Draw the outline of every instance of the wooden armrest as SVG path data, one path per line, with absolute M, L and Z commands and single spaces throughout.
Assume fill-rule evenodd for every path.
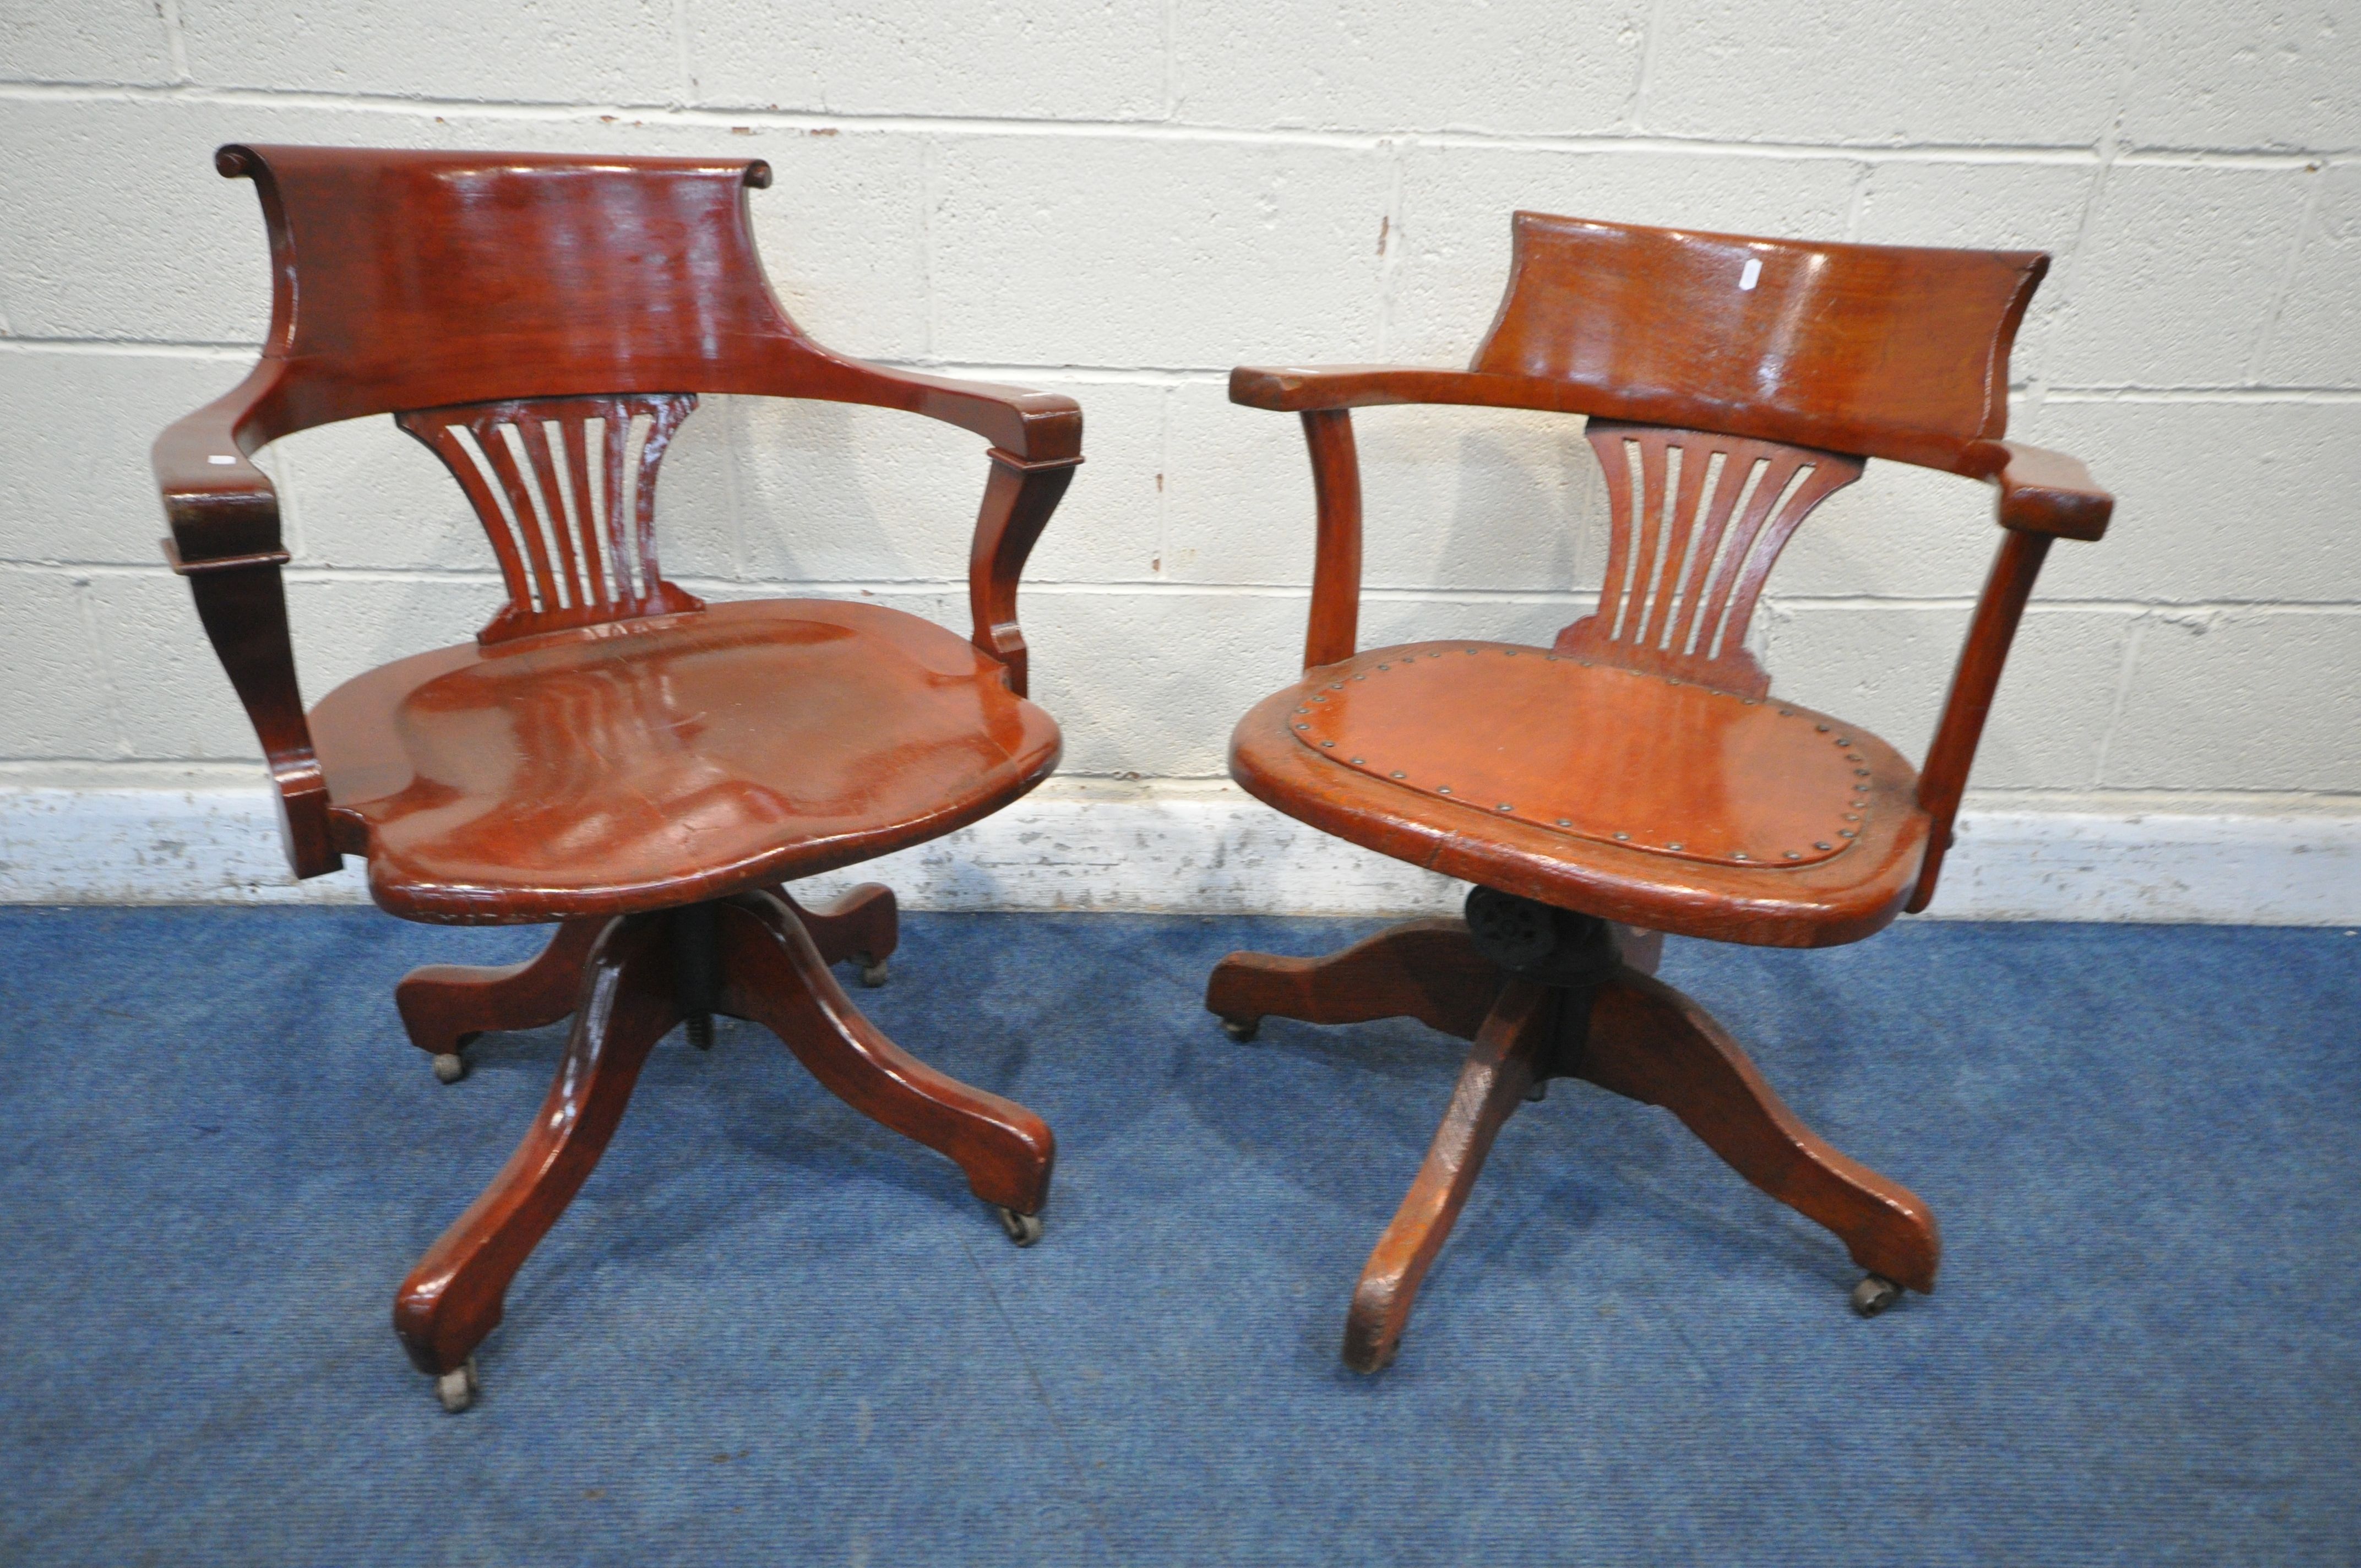
M 166 559 L 189 583 L 200 619 L 257 731 L 277 794 L 284 844 L 291 866 L 300 878 L 337 871 L 343 861 L 332 842 L 326 787 L 313 750 L 295 672 L 280 566 L 285 562 L 276 492 L 239 442 L 238 430 L 278 372 L 265 364 L 241 388 L 169 427 L 150 450 L 171 535 L 161 543 Z
M 798 351 L 777 394 L 897 409 L 950 423 L 982 435 L 994 447 L 1025 463 L 1078 462 L 1081 455 L 1082 414 L 1078 403 L 1069 397 L 987 383 L 963 381 L 871 364 L 837 354 L 800 340 L 792 340 Z
M 1235 403 L 1279 411 L 1307 411 L 1418 403 L 1478 405 L 1529 408 L 1571 412 L 1608 411 L 1608 400 L 1594 389 L 1545 378 L 1509 376 L 1425 367 L 1373 365 L 1319 367 L 1235 367 L 1231 374 L 1229 396 Z
M 2114 497 L 2096 484 L 2083 463 L 2073 456 L 2015 442 L 1978 442 L 1960 466 L 1989 480 L 1998 488 L 1998 520 L 2005 528 L 2084 541 L 2102 539 L 2111 520 Z

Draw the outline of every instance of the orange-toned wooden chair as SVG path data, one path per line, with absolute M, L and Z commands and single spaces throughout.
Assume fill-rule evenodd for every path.
M 1054 1154 L 1050 1129 L 1025 1107 L 957 1083 L 902 1053 L 854 1009 L 828 966 L 852 958 L 875 984 L 896 941 L 893 894 L 869 884 L 823 912 L 799 908 L 782 884 L 943 835 L 1018 798 L 1053 771 L 1061 743 L 1051 718 L 1025 699 L 1027 661 L 1015 610 L 1019 571 L 1080 460 L 1081 412 L 1070 399 L 913 375 L 831 354 L 790 322 L 764 281 L 749 225 L 747 190 L 769 184 L 763 162 L 225 146 L 218 170 L 256 181 L 270 236 L 274 315 L 263 357 L 240 387 L 167 430 L 152 453 L 173 535 L 164 544 L 263 742 L 295 873 L 316 877 L 360 856 L 376 903 L 402 918 L 456 924 L 558 923 L 540 958 L 509 969 L 423 968 L 396 992 L 408 1034 L 451 1082 L 476 1032 L 575 1021 L 549 1099 L 513 1157 L 412 1273 L 396 1298 L 395 1329 L 449 1409 L 465 1409 L 477 1389 L 473 1351 L 500 1321 L 507 1286 L 600 1157 L 651 1046 L 678 1022 L 706 1046 L 714 1012 L 756 1020 L 778 1034 L 823 1084 L 869 1116 L 950 1157 L 1020 1245 L 1037 1239 Z M 990 470 L 971 553 L 972 639 L 878 605 L 796 599 L 707 605 L 662 576 L 653 525 L 658 466 L 699 391 L 825 400 L 910 411 L 970 429 L 989 441 Z M 489 533 L 509 600 L 474 641 L 373 669 L 303 709 L 288 634 L 278 499 L 250 455 L 290 432 L 386 411 L 449 466 Z
M 1517 214 L 1510 281 L 1492 328 L 1466 371 L 1385 367 L 1235 370 L 1234 401 L 1302 416 L 1317 501 L 1317 552 L 1302 679 L 1249 711 L 1232 739 L 1232 776 L 1275 809 L 1360 845 L 1475 883 L 1464 919 L 1415 920 L 1322 960 L 1231 954 L 1212 975 L 1206 1005 L 1242 1040 L 1269 1015 L 1334 1025 L 1404 1014 L 1475 1043 L 1442 1126 L 1410 1193 L 1367 1263 L 1348 1314 L 1344 1359 L 1371 1372 L 1393 1358 L 1417 1291 L 1509 1114 L 1554 1076 L 1576 1077 L 1671 1111 L 1749 1181 L 1835 1232 L 1867 1273 L 1851 1298 L 1865 1317 L 1935 1282 L 1940 1245 L 1933 1215 L 1911 1192 L 1833 1151 L 1784 1108 L 1734 1041 L 1696 1003 L 1653 976 L 1663 934 L 1799 948 L 1853 942 L 1927 905 L 2009 644 L 2051 540 L 2100 538 L 2113 505 L 2075 460 L 2004 441 L 2009 351 L 2046 256 L 1784 242 Z M 1543 648 L 1452 641 L 1356 651 L 1362 516 L 1350 409 L 1423 401 L 1584 413 L 1609 486 L 1611 539 L 1598 607 Z M 1866 457 L 1889 457 L 1993 482 L 2003 532 L 1923 771 L 1861 727 L 1777 699 L 1745 641 L 1756 599 L 1783 545 L 1818 502 L 1859 476 Z

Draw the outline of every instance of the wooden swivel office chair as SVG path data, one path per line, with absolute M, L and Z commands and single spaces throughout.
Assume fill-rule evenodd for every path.
M 510 1163 L 418 1265 L 396 1297 L 396 1332 L 451 1409 L 475 1394 L 474 1349 L 500 1321 L 507 1285 L 597 1163 L 652 1045 L 679 1022 L 705 1047 L 716 1011 L 763 1023 L 825 1084 L 865 1114 L 951 1157 L 1020 1245 L 1037 1239 L 1054 1154 L 1050 1129 L 1024 1107 L 957 1083 L 902 1053 L 853 1008 L 828 965 L 854 958 L 875 984 L 896 939 L 891 892 L 865 885 L 823 913 L 798 907 L 782 884 L 940 836 L 1017 799 L 1052 772 L 1061 746 L 1054 722 L 1030 702 L 1015 599 L 1020 569 L 1080 460 L 1081 413 L 1071 400 L 884 369 L 828 352 L 795 327 L 766 285 L 749 225 L 746 191 L 770 182 L 763 162 L 225 146 L 218 170 L 256 181 L 270 236 L 274 313 L 263 358 L 239 388 L 167 430 L 152 453 L 173 535 L 164 543 L 262 740 L 295 873 L 316 877 L 362 856 L 375 902 L 402 918 L 456 924 L 558 923 L 546 952 L 511 969 L 423 968 L 397 989 L 403 1023 L 447 1083 L 474 1033 L 575 1020 L 549 1099 Z M 699 391 L 815 399 L 901 409 L 965 427 L 989 441 L 990 469 L 971 554 L 972 640 L 878 605 L 807 599 L 706 605 L 661 576 L 653 525 L 658 466 Z M 250 455 L 287 433 L 389 411 L 450 467 L 487 530 L 509 600 L 474 641 L 373 669 L 303 710 L 288 634 L 278 499 Z
M 1466 372 L 1392 367 L 1235 370 L 1232 400 L 1302 415 L 1317 499 L 1317 552 L 1302 679 L 1249 711 L 1233 735 L 1231 774 L 1261 801 L 1323 831 L 1476 883 L 1463 919 L 1414 920 L 1322 960 L 1231 954 L 1212 975 L 1206 1005 L 1242 1040 L 1268 1014 L 1332 1025 L 1407 1014 L 1475 1044 L 1424 1167 L 1363 1274 L 1347 1319 L 1345 1362 L 1372 1372 L 1393 1358 L 1421 1279 L 1444 1243 L 1503 1123 L 1552 1076 L 1575 1076 L 1671 1111 L 1748 1180 L 1838 1234 L 1867 1274 L 1852 1296 L 1864 1316 L 1934 1284 L 1940 1246 L 1934 1217 L 1913 1193 L 1836 1153 L 1784 1108 L 1734 1041 L 1698 1006 L 1652 974 L 1663 933 L 1787 948 L 1847 944 L 1927 905 L 2009 643 L 2052 539 L 2098 540 L 2113 505 L 2074 459 L 2004 441 L 2010 346 L 2047 256 L 1784 242 L 1517 214 L 1510 281 L 1490 333 Z M 1543 648 L 1452 641 L 1356 652 L 1362 521 L 1351 408 L 1422 401 L 1584 413 L 1609 484 L 1611 541 L 1598 607 Z M 1765 577 L 1793 530 L 1875 455 L 1993 481 L 2003 533 L 1923 772 L 1861 727 L 1777 699 L 1744 641 Z

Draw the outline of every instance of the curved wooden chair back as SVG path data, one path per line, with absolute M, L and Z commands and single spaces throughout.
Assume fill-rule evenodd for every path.
M 655 480 L 665 448 L 701 393 L 750 394 L 869 404 L 939 418 L 986 437 L 991 466 L 969 558 L 974 644 L 1006 666 L 1010 686 L 1024 695 L 1028 663 L 1015 609 L 1020 567 L 1080 458 L 1081 411 L 1070 398 L 907 373 L 834 354 L 801 333 L 771 292 L 752 237 L 747 193 L 771 181 L 763 161 L 229 145 L 215 154 L 220 173 L 254 181 L 269 227 L 273 313 L 262 356 L 240 387 L 168 428 L 151 453 L 172 532 L 166 554 L 190 580 L 203 620 L 257 729 L 280 792 L 291 862 L 303 876 L 335 869 L 320 778 L 290 652 L 279 568 L 286 560 L 276 493 L 250 455 L 278 437 L 319 424 L 390 411 L 451 468 L 485 526 L 511 598 L 481 641 L 699 608 L 698 601 L 662 577 L 653 533 Z
M 1920 780 L 1919 799 L 1935 824 L 1913 910 L 1930 900 L 1964 783 L 2014 632 L 2052 538 L 2100 538 L 2114 504 L 2076 460 L 2005 441 L 2009 358 L 2015 334 L 2049 260 L 2045 255 L 1805 242 L 1646 227 L 1517 212 L 1510 280 L 1493 324 L 1465 371 L 1382 366 L 1235 369 L 1233 401 L 1301 413 L 1310 448 L 1318 508 L 1317 552 L 1303 663 L 1311 669 L 1350 657 L 1357 646 L 1362 498 L 1350 409 L 1423 401 L 1584 413 L 1609 492 L 1609 550 L 1598 610 L 1558 634 L 1557 650 L 1760 697 L 1769 678 L 1743 643 L 1757 599 L 1782 549 L 1819 502 L 1860 476 L 1867 457 L 1891 458 L 1993 481 L 2004 532 Z

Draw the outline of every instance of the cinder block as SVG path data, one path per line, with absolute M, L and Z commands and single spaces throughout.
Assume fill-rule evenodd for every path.
M 1366 0 L 1281 6 L 1242 5 L 1235 0 L 1180 0 L 1173 11 L 1177 115 L 1187 122 L 1226 126 L 1399 130 L 1473 129 L 1505 133 L 1577 134 L 1608 132 L 1624 125 L 1638 81 L 1647 8 L 1632 2 L 1577 6 L 1491 5 L 1452 8 L 1446 21 L 1428 8 Z
M 1357 410 L 1354 416 L 1364 496 L 1364 587 L 1370 588 L 1565 591 L 1581 580 L 1586 550 L 1594 573 L 1604 515 L 1597 466 L 1578 419 L 1525 411 L 1437 407 Z M 1265 585 L 1309 585 L 1316 515 L 1307 453 L 1298 418 L 1230 405 L 1219 385 L 1191 385 L 1175 397 L 1167 575 L 1185 580 Z
M 1872 606 L 1795 607 L 1772 601 L 1763 614 L 1763 661 L 1781 696 L 1866 727 L 1916 762 L 1925 759 L 1966 632 L 1968 610 Z M 2084 787 L 2093 783 L 2120 677 L 2123 643 L 2133 612 L 2035 608 L 2022 621 L 1971 779 L 1977 789 Z
M 717 408 L 739 510 L 745 577 L 767 583 L 955 583 L 964 576 L 970 532 L 987 470 L 983 441 L 962 430 L 898 411 L 822 402 L 737 398 Z
M 2267 324 L 2300 228 L 2312 175 L 2300 170 L 2122 163 L 2108 170 L 2047 356 L 2053 384 L 2072 387 L 2215 387 L 2242 383 Z
M 827 403 L 734 400 L 730 435 L 748 576 L 772 581 L 941 583 L 965 590 L 970 543 L 990 468 L 984 440 L 960 428 L 902 412 Z M 1155 385 L 1071 381 L 1027 376 L 1025 389 L 1072 395 L 1083 407 L 1085 461 L 1027 565 L 1027 581 L 1137 581 L 1153 576 L 1160 526 L 1159 479 L 1165 389 Z M 954 367 L 945 374 L 974 378 Z
M 148 0 L 81 0 L 68 7 L 39 0 L 0 0 L 0 79 L 16 82 L 147 84 L 163 83 L 172 80 L 170 50 L 159 8 Z
M 201 625 L 187 584 L 160 566 L 152 571 L 93 574 L 89 592 L 124 732 L 118 753 L 139 759 L 199 760 L 260 759 L 260 749 L 250 724 Z M 315 699 L 328 688 L 311 679 L 302 679 L 306 700 Z M 312 674 L 299 663 L 299 678 Z
M 88 577 L 64 570 L 0 567 L 0 616 L 10 629 L 10 679 L 0 685 L 0 752 L 10 758 L 91 759 L 121 756 L 122 750 L 105 682 L 105 652 L 92 644 L 82 602 Z
M 2091 401 L 2050 401 L 2023 423 L 2022 438 L 2080 455 L 2118 499 L 2109 538 L 2094 546 L 2063 542 L 2051 553 L 2043 581 L 2044 597 L 2202 602 L 2285 599 L 2314 602 L 2361 599 L 2361 558 L 2347 521 L 2361 484 L 2361 407 L 2351 403 Z
M 1299 674 L 1305 598 L 1300 594 L 1063 589 L 1029 595 L 1022 601 L 1022 620 L 1032 653 L 1033 696 L 1059 720 L 1067 740 L 1062 772 L 1078 774 L 1183 778 L 1224 775 L 1228 735 L 1245 709 Z
M 2052 325 L 2062 302 L 2071 292 L 2076 242 L 2098 171 L 2095 161 L 2070 163 L 1910 161 L 1880 162 L 1871 170 L 1853 237 L 1866 243 L 2048 252 L 2053 261 L 2020 331 L 2012 358 L 2012 379 L 2019 384 L 2046 378 Z
M 1859 481 L 1823 502 L 1791 538 L 1769 580 L 1767 591 L 1776 597 L 1855 597 L 1926 599 L 1971 596 L 1979 589 L 2000 535 L 1993 515 L 1994 491 L 1982 482 L 1894 461 L 1871 460 Z
M 775 187 L 751 194 L 756 233 L 773 284 L 800 325 L 834 347 L 865 356 L 908 356 L 923 352 L 927 313 L 923 269 L 921 152 L 917 138 L 883 133 L 827 136 L 763 131 L 740 137 L 719 127 L 491 115 L 464 116 L 261 107 L 192 100 L 139 101 L 0 101 L 0 141 L 16 155 L 0 162 L 0 210 L 71 214 L 71 221 L 0 225 L 0 273 L 11 330 L 24 337 L 126 338 L 175 343 L 259 343 L 269 320 L 269 289 L 265 231 L 251 182 L 221 179 L 213 170 L 213 150 L 224 141 L 442 147 L 636 154 L 761 157 L 774 165 Z
M 202 85 L 453 100 L 653 104 L 676 100 L 684 91 L 671 5 L 661 0 L 574 0 L 564 5 L 479 5 L 462 0 L 424 0 L 399 6 L 302 5 L 284 0 L 181 0 L 181 25 L 191 76 Z
M 313 703 L 344 682 L 379 665 L 410 654 L 471 641 L 505 601 L 498 580 L 341 574 L 331 576 L 299 576 L 288 583 L 289 611 L 299 675 L 307 704 Z
M 168 527 L 148 459 L 148 446 L 169 423 L 230 389 L 246 372 L 236 358 L 95 352 L 64 347 L 0 348 L 0 428 L 7 431 L 6 482 L 0 484 L 0 556 L 19 561 L 161 564 L 159 540 Z
M 1013 9 L 983 0 L 892 0 L 857 5 L 845 0 L 783 6 L 754 0 L 703 0 L 687 10 L 696 103 L 854 115 L 968 115 L 1030 119 L 1129 120 L 1160 118 L 1164 109 L 1164 22 L 1161 0 L 1060 0 Z
M 2341 606 L 2334 609 L 2290 612 L 2258 609 L 2155 612 L 2141 627 L 2118 730 L 2107 752 L 2103 782 L 2115 788 L 2157 790 L 2361 792 L 2361 613 Z
M 2235 149 L 2323 149 L 2349 148 L 2361 139 L 2361 35 L 2350 13 L 2334 5 L 2299 6 L 2224 5 L 2205 0 L 2150 0 L 2141 6 L 2136 61 L 2124 104 L 2122 134 L 2136 146 L 2182 148 Z
M 281 488 L 297 565 L 497 573 L 497 556 L 460 485 L 434 454 L 382 414 L 319 427 L 283 438 L 267 451 L 287 476 Z M 736 521 L 727 471 L 730 460 L 725 422 L 712 418 L 710 399 L 685 424 L 658 472 L 656 517 L 659 557 L 668 576 L 728 576 L 737 572 Z
M 2089 144 L 2103 135 L 2114 117 L 2114 87 L 2135 16 L 2131 0 L 2062 6 L 2021 0 L 1979 11 L 1971 22 L 1955 10 L 1858 0 L 1807 5 L 1733 6 L 1718 0 L 1669 0 L 1655 17 L 1640 129 L 1676 135 L 1795 142 Z
M 1455 367 L 1466 365 L 1493 318 L 1509 270 L 1511 213 L 1521 208 L 1586 218 L 1784 236 L 1841 238 L 1860 165 L 1842 159 L 1789 159 L 1724 153 L 1511 150 L 1484 148 L 1421 146 L 1405 152 L 1400 216 L 1387 243 L 1399 248 L 1397 272 L 1390 284 L 1386 359 Z M 1318 357 L 1334 363 L 1352 356 L 1329 346 Z
M 932 245 L 939 357 L 977 363 L 1224 368 L 1237 362 L 1367 357 L 1376 345 L 1378 245 L 1387 213 L 1387 159 L 1378 152 L 1272 143 L 1150 139 L 1123 136 L 996 137 L 944 137 L 936 175 Z
M 2324 184 L 2308 227 L 2295 271 L 2283 297 L 2259 367 L 2259 380 L 2276 386 L 2351 388 L 2361 384 L 2361 164 L 2345 163 L 2333 166 L 2319 176 Z

